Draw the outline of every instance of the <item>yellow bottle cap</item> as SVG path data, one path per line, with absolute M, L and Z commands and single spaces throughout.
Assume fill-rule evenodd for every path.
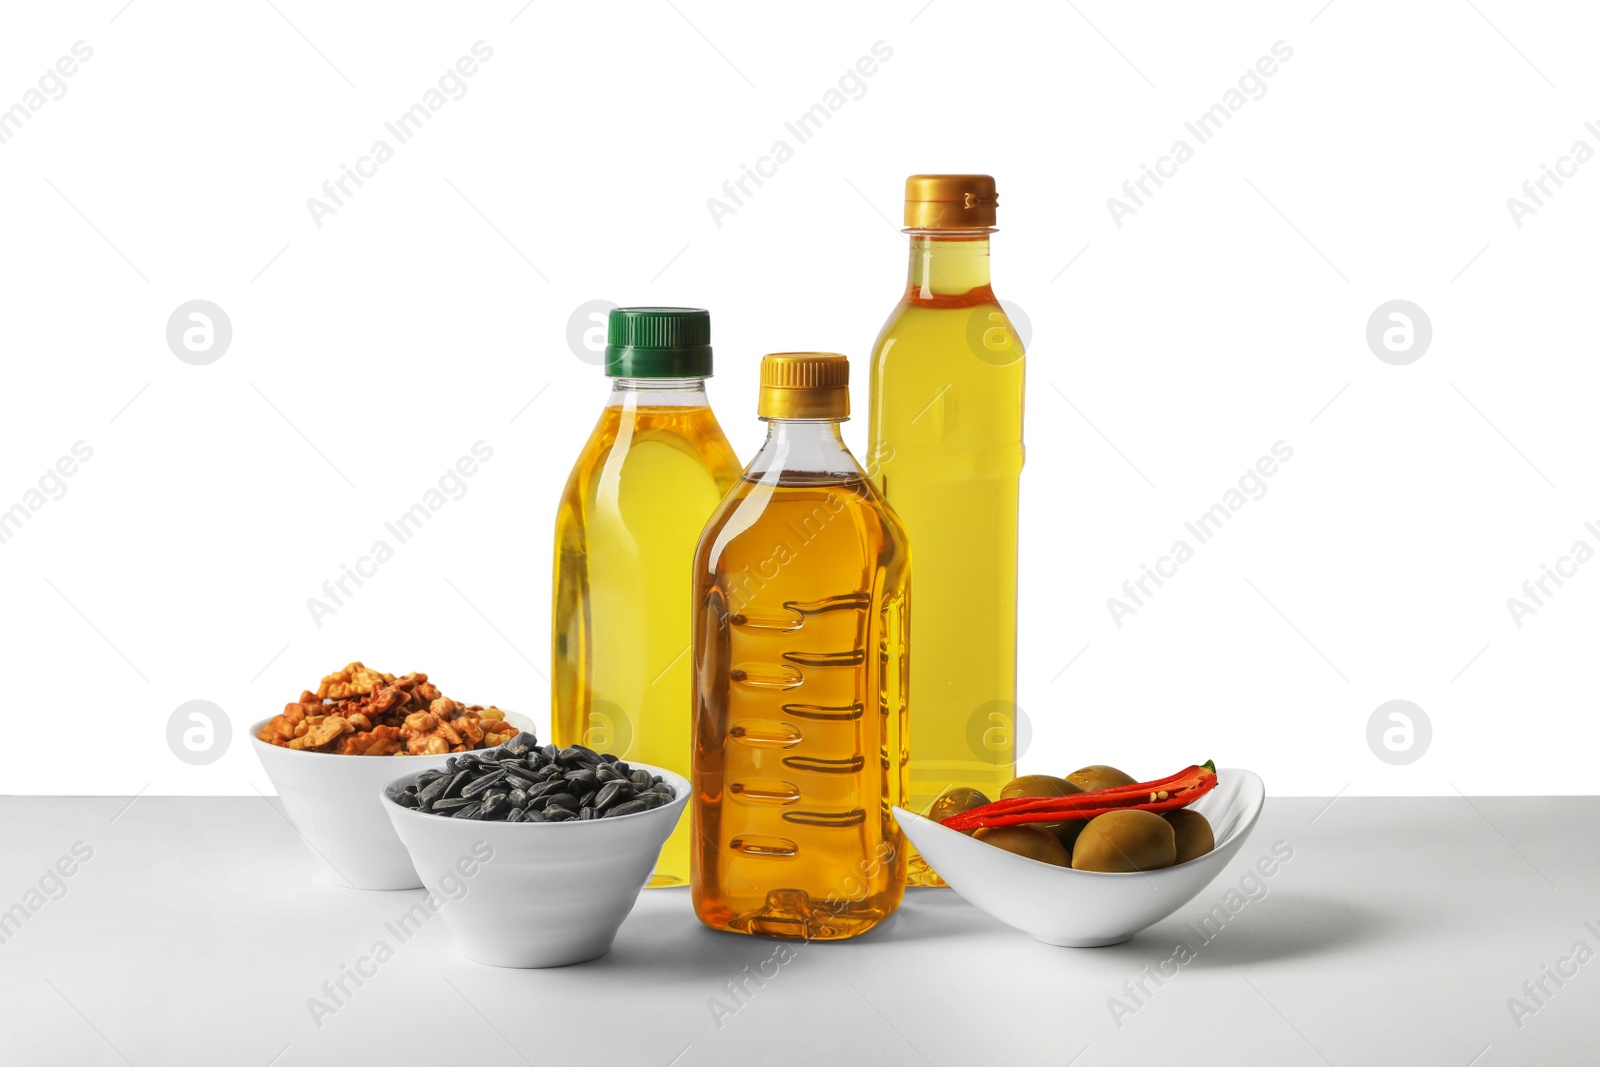
M 765 355 L 761 361 L 758 417 L 766 419 L 843 419 L 849 416 L 849 367 L 847 356 L 833 353 L 791 352 Z
M 920 174 L 911 176 L 906 181 L 904 224 L 907 229 L 992 229 L 996 224 L 997 196 L 994 179 L 987 175 Z

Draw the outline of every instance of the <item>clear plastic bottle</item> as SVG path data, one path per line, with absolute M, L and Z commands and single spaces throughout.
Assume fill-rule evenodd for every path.
M 708 313 L 690 309 L 634 308 L 610 312 L 606 372 L 613 379 L 610 397 L 569 478 L 557 516 L 552 643 L 553 739 L 562 746 L 574 743 L 688 774 L 691 724 L 690 647 L 693 586 L 688 568 L 700 533 L 713 510 L 739 478 L 739 464 L 708 403 L 704 385 L 712 370 Z M 689 825 L 684 819 L 664 847 L 649 886 L 685 885 L 689 878 Z
M 997 218 L 994 179 L 984 175 L 915 175 L 906 181 L 905 221 L 911 244 L 907 288 L 876 341 L 871 369 L 869 447 L 878 486 L 904 523 L 917 553 L 916 647 L 911 670 L 910 810 L 925 812 L 942 792 L 953 787 L 974 787 L 993 799 L 1015 773 L 1018 492 L 1023 459 L 1024 352 L 990 285 L 990 236 Z M 944 884 L 914 853 L 908 878 L 911 885 Z
M 848 363 L 843 355 L 788 353 L 764 357 L 759 415 L 769 424 L 767 442 L 705 529 L 695 556 L 693 818 L 693 898 L 698 917 L 714 929 L 792 938 L 840 939 L 866 932 L 893 912 L 904 894 L 906 857 L 890 808 L 904 796 L 908 666 L 909 554 L 901 525 L 843 443 L 839 424 L 848 414 Z

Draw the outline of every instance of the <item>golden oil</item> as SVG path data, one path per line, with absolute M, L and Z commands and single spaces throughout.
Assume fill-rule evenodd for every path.
M 911 248 L 907 290 L 877 338 L 870 373 L 869 446 L 877 484 L 904 524 L 916 556 L 918 577 L 912 624 L 909 809 L 925 813 L 940 793 L 953 786 L 977 788 L 993 799 L 1015 774 L 1018 488 L 1023 459 L 1024 356 L 1022 345 L 990 286 L 989 235 L 994 216 L 993 180 L 977 176 L 916 176 L 908 182 L 907 222 Z M 914 885 L 942 885 L 936 874 L 913 853 L 907 881 Z
M 613 378 L 613 392 L 569 477 L 557 517 L 552 644 L 553 741 L 562 746 L 578 743 L 630 760 L 689 773 L 691 724 L 690 650 L 693 588 L 689 567 L 704 523 L 739 477 L 740 466 L 707 401 L 703 378 Z M 659 887 L 688 884 L 690 826 L 685 818 L 664 847 L 649 885 Z M 665 370 L 700 369 L 671 364 Z
M 838 435 L 843 406 L 833 411 L 798 386 L 785 402 L 774 401 L 767 359 L 763 364 L 763 414 L 770 421 L 767 444 L 707 525 L 695 557 L 693 821 L 693 894 L 697 915 L 711 928 L 789 938 L 849 938 L 872 928 L 897 908 L 904 890 L 905 850 L 889 809 L 903 800 L 908 668 L 909 559 L 903 530 Z M 820 371 L 843 382 L 845 366 Z M 790 419 L 770 416 L 774 410 L 813 416 Z M 783 359 L 817 361 L 822 356 L 795 354 Z

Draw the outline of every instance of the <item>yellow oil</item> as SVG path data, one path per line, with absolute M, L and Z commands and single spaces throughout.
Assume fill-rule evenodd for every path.
M 1023 462 L 1022 436 L 1024 365 L 1022 346 L 990 287 L 988 235 L 922 234 L 912 236 L 910 283 L 876 342 L 870 373 L 869 445 L 875 479 L 907 531 L 917 562 L 917 586 L 911 626 L 910 809 L 924 813 L 940 793 L 953 786 L 977 787 L 992 799 L 1015 772 L 1016 718 L 1016 624 L 1018 481 Z M 944 884 L 914 852 L 907 880 L 914 885 Z
M 641 388 L 614 394 L 575 465 L 562 498 L 556 526 L 555 592 L 552 643 L 553 739 L 559 745 L 577 743 L 633 761 L 669 768 L 687 776 L 690 771 L 692 582 L 690 568 L 698 538 L 708 518 L 739 477 L 740 465 L 700 390 L 672 404 L 651 404 L 676 390 Z M 690 826 L 685 818 L 664 847 L 649 885 L 656 888 L 688 884 Z
M 771 485 L 745 477 L 708 526 L 696 557 L 695 671 L 696 681 L 694 904 L 701 921 L 717 929 L 792 938 L 838 940 L 873 928 L 897 907 L 903 895 L 906 857 L 889 808 L 903 799 L 907 666 L 908 560 L 903 532 L 866 478 L 787 473 Z

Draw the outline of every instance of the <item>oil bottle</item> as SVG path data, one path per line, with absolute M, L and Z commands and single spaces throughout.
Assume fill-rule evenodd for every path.
M 848 361 L 835 353 L 783 353 L 763 358 L 758 414 L 769 425 L 766 443 L 706 526 L 694 558 L 693 901 L 698 917 L 711 928 L 788 938 L 841 939 L 864 933 L 893 912 L 903 896 L 906 858 L 890 809 L 903 798 L 908 678 L 909 553 L 902 526 L 841 440 L 840 424 L 848 416 Z
M 869 453 L 879 489 L 903 521 L 917 554 L 918 584 L 913 619 L 916 643 L 911 665 L 910 809 L 924 813 L 942 792 L 957 785 L 979 789 L 992 799 L 1015 772 L 1018 489 L 1023 457 L 1024 350 L 990 286 L 990 235 L 996 226 L 996 185 L 988 175 L 913 175 L 907 180 L 904 221 L 910 244 L 908 284 L 875 343 L 870 374 Z M 907 880 L 913 885 L 944 884 L 914 853 Z
M 609 312 L 605 372 L 612 380 L 611 394 L 567 481 L 556 521 L 552 643 L 553 740 L 562 746 L 578 743 L 631 760 L 688 773 L 691 723 L 690 646 L 693 588 L 688 569 L 701 530 L 720 501 L 739 479 L 740 465 L 708 403 L 704 382 L 712 373 L 709 314 L 702 309 L 618 308 Z M 685 819 L 664 847 L 649 885 L 659 887 L 688 884 L 690 831 Z

